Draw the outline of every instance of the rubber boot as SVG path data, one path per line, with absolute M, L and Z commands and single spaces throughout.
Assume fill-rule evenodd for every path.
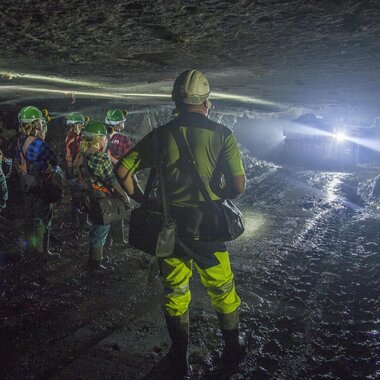
M 170 316 L 165 316 L 167 328 L 172 344 L 170 349 L 168 355 L 167 355 L 171 362 L 171 368 L 173 368 L 173 374 L 179 379 L 183 379 L 189 377 L 191 374 L 191 367 L 188 360 L 189 331 L 189 313 L 187 310 L 185 313 L 179 316 L 172 317 Z
M 46 230 L 45 226 L 41 225 L 37 226 L 34 226 L 35 249 L 36 254 L 37 254 L 41 257 L 43 256 L 44 250 L 44 238 Z
M 82 193 L 80 188 L 74 179 L 73 184 L 72 182 L 70 186 L 71 200 L 71 229 L 76 230 L 80 229 L 81 225 L 83 225 L 83 222 L 80 217 L 82 205 L 82 199 L 83 193 Z
M 89 213 L 85 212 L 87 213 L 84 213 L 85 222 L 88 226 L 92 226 L 92 223 Z
M 239 331 L 239 313 L 237 309 L 234 312 L 226 314 L 217 313 L 218 318 L 222 335 L 224 342 L 224 347 L 222 355 L 222 360 L 226 366 L 228 370 L 233 370 L 237 369 L 238 364 L 243 358 L 246 352 L 245 342 L 240 338 Z
M 42 258 L 43 254 L 43 239 L 45 231 L 45 227 L 38 225 L 38 226 L 31 224 L 26 224 L 25 227 L 25 253 L 38 258 Z
M 25 254 L 30 255 L 35 254 L 36 248 L 36 243 L 35 230 L 33 225 L 31 224 L 25 224 L 24 227 L 24 239 L 23 246 Z
M 87 219 L 88 215 L 87 213 L 81 210 L 79 210 L 78 215 L 79 223 L 79 227 L 80 229 L 84 227 L 86 225 L 88 225 Z
M 55 260 L 60 258 L 60 256 L 59 254 L 55 252 L 51 252 L 49 248 L 50 248 L 50 231 L 45 226 L 42 240 L 43 241 L 42 254 L 44 259 L 49 261 L 51 260 Z
M 72 206 L 71 215 L 71 229 L 77 231 L 80 226 L 79 211 L 77 207 Z
M 89 254 L 89 260 L 87 264 L 87 266 L 90 271 L 103 272 L 107 271 L 108 268 L 102 264 L 103 254 L 103 247 L 102 247 L 96 246 L 98 247 L 90 247 Z

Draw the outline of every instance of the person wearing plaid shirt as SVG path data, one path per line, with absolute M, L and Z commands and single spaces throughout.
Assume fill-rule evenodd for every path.
M 114 165 L 118 162 L 118 160 L 132 149 L 134 145 L 133 144 L 131 140 L 127 135 L 118 133 L 114 131 L 109 135 L 108 150 L 111 160 Z
M 58 164 L 58 159 L 56 154 L 52 148 L 45 143 L 45 141 L 38 137 L 34 137 L 30 139 L 31 136 L 23 135 L 19 137 L 18 144 L 19 147 L 27 147 L 24 153 L 22 149 L 18 149 L 17 157 L 21 162 L 24 158 L 27 162 L 27 174 L 39 174 L 43 173 L 47 171 L 49 167 L 56 167 Z
M 81 168 L 82 177 L 88 185 L 93 187 L 90 191 L 94 191 L 96 198 L 110 197 L 115 190 L 129 206 L 129 197 L 122 189 L 113 171 L 113 167 L 109 157 L 105 151 L 107 143 L 107 131 L 105 126 L 101 121 L 92 120 L 84 127 L 83 134 L 83 141 L 81 145 L 81 151 L 80 156 L 83 163 L 82 165 L 79 158 L 75 160 L 74 165 Z M 88 266 L 89 270 L 102 271 L 109 269 L 103 264 L 103 250 L 110 228 L 110 224 L 97 224 L 94 220 L 90 230 L 89 238 L 90 242 L 89 247 L 89 257 Z
M 91 181 L 95 190 L 100 188 L 105 192 L 110 193 L 113 186 L 113 184 L 116 179 L 115 175 L 113 171 L 113 167 L 107 154 L 107 153 L 100 151 L 96 151 L 92 153 L 90 151 L 87 157 L 87 162 L 89 169 L 91 173 Z
M 18 147 L 16 155 L 16 159 L 18 170 L 22 180 L 25 205 L 25 240 L 24 245 L 26 253 L 33 254 L 46 260 L 55 259 L 60 256 L 55 253 L 49 251 L 49 238 L 52 221 L 53 205 L 43 196 L 44 192 L 41 186 L 42 181 L 54 171 L 60 172 L 57 156 L 52 148 L 47 145 L 44 140 L 47 132 L 47 113 L 43 114 L 38 108 L 32 106 L 28 106 L 21 109 L 19 113 L 19 130 L 22 134 L 18 140 Z

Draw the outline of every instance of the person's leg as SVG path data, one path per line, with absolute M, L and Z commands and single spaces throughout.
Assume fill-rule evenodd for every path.
M 79 190 L 77 185 L 72 183 L 70 184 L 71 204 L 71 229 L 76 230 L 80 227 L 79 212 L 80 214 L 80 199 L 78 199 L 78 192 Z
M 171 348 L 168 354 L 176 373 L 183 375 L 189 373 L 191 368 L 188 362 L 189 326 L 189 314 L 188 309 L 191 298 L 189 283 L 192 273 L 192 259 L 167 258 L 159 260 L 160 269 L 163 279 L 164 290 L 163 303 L 163 309 L 165 316 L 168 332 L 172 342 Z
M 238 308 L 241 302 L 236 290 L 234 282 L 234 277 L 231 268 L 228 251 L 223 252 L 215 252 L 214 255 L 220 264 L 207 268 L 201 268 L 198 264 L 196 266 L 201 278 L 202 283 L 206 288 L 211 300 L 211 302 L 216 311 L 225 345 L 223 355 L 223 359 L 232 365 L 236 365 L 244 353 L 245 349 L 241 344 L 239 340 L 239 317 Z
M 225 252 L 215 252 L 214 255 L 217 260 L 218 264 L 207 268 L 201 268 L 196 262 L 196 267 L 200 275 L 203 284 L 206 288 L 211 300 L 211 302 L 217 313 L 224 314 L 229 314 L 235 311 L 239 306 L 241 301 L 237 294 L 234 282 L 234 276 L 232 272 L 228 252 L 224 251 Z
M 24 207 L 24 240 L 23 244 L 24 246 L 24 250 L 26 254 L 34 254 L 36 249 L 36 240 L 34 230 L 34 225 L 33 200 L 32 195 L 27 193 L 23 193 Z
M 36 194 L 30 193 L 24 193 L 25 217 L 25 250 L 27 253 L 36 254 L 41 258 L 49 260 L 59 258 L 59 255 L 49 251 L 49 234 L 52 222 L 53 208 L 51 204 L 40 198 Z
M 160 270 L 163 278 L 164 291 L 163 304 L 163 310 L 166 315 L 172 317 L 183 315 L 187 310 L 191 299 L 191 295 L 189 285 L 189 281 L 192 275 L 192 259 L 188 258 L 182 258 L 172 257 L 170 258 L 165 258 L 159 259 Z
M 85 224 L 89 224 L 87 218 L 88 214 L 85 211 L 86 207 L 85 196 L 86 193 L 82 185 L 76 180 L 70 185 L 71 197 L 71 228 L 76 231 L 83 229 Z
M 6 179 L 4 175 L 5 174 L 1 174 L 1 167 L 0 170 L 0 211 L 6 207 L 6 205 L 8 198 L 8 189 Z
M 103 248 L 108 234 L 110 229 L 110 224 L 105 225 L 101 225 L 93 224 L 90 229 L 89 240 L 90 238 L 89 257 L 88 265 L 90 269 L 98 269 L 103 270 L 108 269 L 102 264 L 103 252 Z
M 49 260 L 51 260 L 59 258 L 59 254 L 51 252 L 49 248 L 50 246 L 50 232 L 52 223 L 53 209 L 52 204 L 48 203 L 44 200 L 37 197 L 34 197 L 32 208 L 33 208 L 33 227 L 35 243 L 35 252 L 42 258 Z
M 43 254 L 46 259 L 54 259 L 59 258 L 60 254 L 56 253 L 50 251 L 50 233 L 52 225 L 53 213 L 53 205 L 44 201 L 43 200 L 41 208 L 43 215 L 41 215 L 42 223 L 45 229 L 44 231 L 43 238 Z

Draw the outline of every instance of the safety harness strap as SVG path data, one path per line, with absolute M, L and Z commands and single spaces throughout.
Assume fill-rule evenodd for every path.
M 21 160 L 20 165 L 20 169 L 23 174 L 27 174 L 29 165 L 29 161 L 26 155 L 26 153 L 31 143 L 37 138 L 33 136 L 28 136 L 24 143 L 22 147 L 19 146 L 19 150 L 21 154 L 20 156 Z

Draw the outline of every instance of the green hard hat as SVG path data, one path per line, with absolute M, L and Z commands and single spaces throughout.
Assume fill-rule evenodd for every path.
M 121 123 L 125 121 L 126 119 L 126 113 L 119 109 L 112 109 L 107 111 L 105 119 L 105 123 L 111 125 L 116 125 Z
M 26 106 L 21 109 L 18 115 L 19 122 L 24 123 L 30 123 L 37 120 L 46 120 L 42 112 L 37 108 L 33 106 Z
M 93 137 L 98 135 L 102 135 L 103 136 L 107 135 L 107 130 L 103 122 L 95 120 L 90 120 L 84 128 L 82 132 L 85 137 Z
M 81 114 L 77 112 L 71 112 L 73 113 L 69 113 L 66 117 L 66 124 L 68 125 L 72 125 L 80 123 L 83 124 L 85 123 L 85 117 Z

